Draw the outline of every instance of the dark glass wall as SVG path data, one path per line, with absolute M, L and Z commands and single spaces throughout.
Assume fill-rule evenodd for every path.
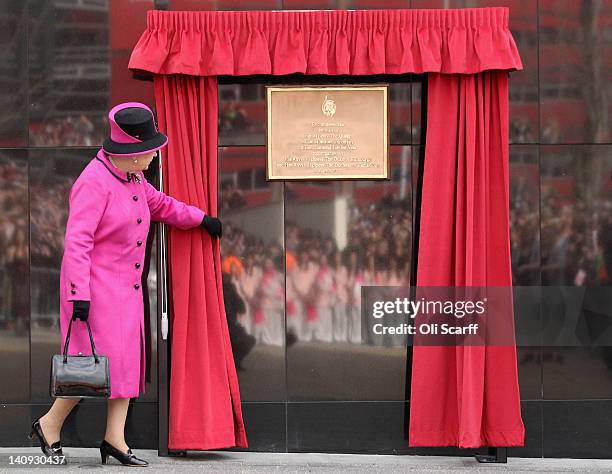
M 49 396 L 50 355 L 60 352 L 59 317 L 59 273 L 68 208 L 67 200 L 70 187 L 87 163 L 93 158 L 107 133 L 107 112 L 114 104 L 127 100 L 138 100 L 154 106 L 152 83 L 133 80 L 126 66 L 132 48 L 145 25 L 145 11 L 154 7 L 153 1 L 131 2 L 86 1 L 78 3 L 34 0 L 24 2 L 8 0 L 3 5 L 0 33 L 1 50 L 0 89 L 0 225 L 0 375 L 3 381 L 0 390 L 0 446 L 22 446 L 34 443 L 27 438 L 31 421 L 47 410 L 52 400 Z M 131 404 L 126 425 L 128 442 L 135 447 L 154 447 L 157 443 L 157 373 L 154 341 L 152 377 L 145 394 Z M 105 403 L 85 400 L 79 404 L 67 421 L 61 438 L 67 446 L 94 446 L 103 438 L 106 416 Z M 153 323 L 156 317 L 156 271 L 154 255 L 149 278 Z M 153 342 L 156 337 L 154 323 Z
M 610 95 L 611 7 L 608 1 L 499 0 L 175 0 L 54 2 L 6 0 L 1 30 L 0 125 L 0 339 L 0 376 L 13 382 L 0 387 L 0 445 L 26 445 L 29 423 L 50 404 L 46 389 L 50 354 L 59 349 L 57 286 L 69 186 L 98 148 L 107 131 L 106 112 L 119 101 L 136 100 L 154 106 L 151 82 L 133 80 L 127 68 L 128 57 L 145 25 L 145 11 L 154 7 L 176 10 L 228 9 L 443 8 L 510 6 L 510 25 L 526 69 L 510 77 L 510 214 L 513 275 L 515 285 L 609 286 L 612 273 L 610 226 L 612 219 Z M 411 351 L 391 340 L 375 345 L 356 336 L 350 291 L 330 292 L 322 267 L 346 268 L 346 288 L 354 288 L 362 281 L 395 281 L 410 277 L 418 158 L 422 151 L 422 86 L 415 78 L 391 86 L 392 181 L 388 182 L 272 183 L 265 180 L 263 83 L 232 83 L 225 77 L 220 88 L 219 151 L 220 214 L 226 224 L 221 255 L 241 298 L 248 302 L 238 315 L 234 344 L 250 446 L 253 450 L 397 453 L 471 453 L 452 449 L 407 449 L 406 432 Z M 612 431 L 612 384 L 610 350 L 605 347 L 519 347 L 518 359 L 523 415 L 527 429 L 526 448 L 510 450 L 512 456 L 611 457 L 606 441 Z M 127 433 L 132 447 L 156 447 L 157 388 L 154 376 L 145 396 L 131 404 Z M 105 410 L 100 404 L 84 402 L 69 420 L 63 434 L 66 445 L 93 446 L 103 434 Z M 296 294 L 315 284 L 322 297 L 305 309 Z M 405 245 L 384 241 L 372 226 L 403 237 Z M 155 267 L 150 272 L 151 307 L 155 311 Z M 542 316 L 541 324 L 561 318 L 554 310 Z

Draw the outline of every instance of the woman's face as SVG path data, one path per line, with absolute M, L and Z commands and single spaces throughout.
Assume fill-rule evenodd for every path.
M 156 151 L 149 152 L 131 156 L 125 156 L 109 154 L 112 158 L 113 162 L 117 164 L 117 166 L 129 171 L 143 171 L 147 169 L 153 159 L 156 155 Z

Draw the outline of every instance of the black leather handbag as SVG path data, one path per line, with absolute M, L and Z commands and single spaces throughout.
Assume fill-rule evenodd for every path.
M 62 354 L 53 355 L 51 364 L 50 387 L 50 393 L 51 397 L 70 398 L 108 398 L 110 394 L 110 381 L 109 362 L 107 357 L 96 353 L 94 342 L 89 322 L 85 321 L 88 330 L 91 343 L 92 355 L 68 355 L 68 348 L 73 320 L 71 318 Z

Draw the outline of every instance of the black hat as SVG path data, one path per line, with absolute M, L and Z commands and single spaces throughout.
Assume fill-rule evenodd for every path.
M 109 113 L 110 137 L 106 138 L 102 146 L 103 150 L 109 154 L 131 156 L 157 150 L 166 145 L 168 140 L 167 136 L 157 130 L 153 112 L 144 104 L 136 102 L 126 102 L 113 107 Z

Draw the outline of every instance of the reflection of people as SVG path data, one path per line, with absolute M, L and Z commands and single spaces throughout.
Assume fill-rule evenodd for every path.
M 244 272 L 242 272 L 238 281 L 239 287 L 239 291 L 246 303 L 245 310 L 245 315 L 243 321 L 245 329 L 248 334 L 252 334 L 254 331 L 254 312 L 256 307 L 255 294 L 261 280 L 262 274 L 261 268 L 257 265 L 255 265 L 255 259 L 250 253 L 246 258 L 246 268 Z
M 264 304 L 264 295 L 279 292 L 278 283 L 280 278 L 280 299 L 286 301 L 286 346 L 298 341 L 341 342 L 345 343 L 372 344 L 370 340 L 361 340 L 360 290 L 362 285 L 408 285 L 410 270 L 410 250 L 412 217 L 409 200 L 396 199 L 387 194 L 377 203 L 358 204 L 351 208 L 347 223 L 348 245 L 341 250 L 332 235 L 288 221 L 285 227 L 285 272 L 284 299 L 282 292 L 282 262 L 274 273 L 267 269 L 268 277 L 263 278 L 263 263 L 282 260 L 283 247 L 273 241 L 267 243 L 235 225 L 228 225 L 221 251 L 225 269 L 243 267 L 242 276 L 234 279 L 240 294 L 247 302 L 247 316 L 238 319 L 248 332 L 256 335 L 260 344 L 274 344 L 281 339 L 267 337 L 280 331 L 276 305 Z M 388 339 L 392 345 L 404 345 L 400 337 Z
M 365 282 L 364 272 L 357 251 L 353 250 L 349 255 L 349 263 L 348 272 L 349 288 L 353 288 L 349 296 L 350 307 L 349 314 L 349 327 L 348 329 L 349 341 L 353 343 L 361 343 L 362 339 L 361 328 L 361 287 Z
M 232 280 L 231 274 L 223 272 L 222 276 L 225 312 L 227 317 L 228 329 L 231 341 L 233 355 L 235 363 L 237 369 L 242 369 L 241 365 L 242 361 L 251 350 L 256 342 L 254 337 L 246 333 L 245 329 L 238 321 L 238 314 L 245 313 L 246 309 L 245 303 L 238 292 L 236 287 Z
M 246 129 L 248 125 L 248 119 L 246 111 L 243 108 L 239 108 L 236 101 L 231 101 L 225 109 L 221 111 L 220 124 L 221 131 L 242 131 Z
M 283 311 L 284 307 L 284 282 L 283 276 L 278 270 L 276 262 L 270 256 L 265 259 L 263 272 L 260 289 L 258 289 L 261 303 L 261 308 L 263 320 L 258 321 L 259 323 L 256 327 L 256 337 L 265 344 L 283 346 L 284 336 Z
M 328 263 L 327 255 L 324 252 L 320 257 L 315 280 L 316 286 L 315 295 L 315 304 L 317 317 L 314 325 L 313 338 L 318 341 L 331 343 L 333 339 L 333 304 L 335 295 L 334 288 L 334 279 L 333 270 Z
M 295 305 L 296 321 L 293 322 L 296 337 L 300 340 L 310 340 L 312 337 L 312 329 L 315 311 L 313 305 L 314 282 L 317 270 L 316 265 L 313 261 L 310 261 L 308 253 L 305 249 L 298 253 L 298 262 L 296 268 L 291 272 L 292 286 L 292 290 L 295 297 Z
M 232 209 L 237 208 L 243 207 L 246 203 L 244 196 L 242 192 L 236 189 L 234 183 L 230 182 L 224 182 L 221 187 L 221 193 L 219 197 L 219 204 L 220 210 Z
M 598 235 L 597 233 L 599 247 L 602 257 L 601 266 L 597 276 L 601 276 L 602 282 L 609 285 L 611 277 L 610 273 L 612 270 L 612 218 L 610 215 L 606 215 L 600 227 Z
M 124 441 L 124 427 L 130 398 L 144 392 L 145 365 L 143 296 L 140 284 L 147 237 L 151 219 L 186 229 L 202 226 L 213 236 L 221 237 L 221 223 L 197 207 L 188 205 L 158 191 L 147 182 L 143 174 L 160 148 L 167 144 L 167 137 L 156 129 L 152 111 L 145 105 L 134 101 L 116 105 L 110 112 L 111 135 L 76 180 L 70 192 L 69 210 L 60 278 L 60 326 L 63 346 L 70 320 L 89 321 L 97 351 L 109 359 L 111 389 L 105 437 L 100 447 L 103 464 L 111 455 L 125 465 L 147 465 L 146 461 L 136 457 Z M 30 437 L 37 436 L 44 454 L 61 454 L 60 433 L 64 420 L 79 400 L 57 398 L 48 412 L 33 423 Z M 69 354 L 92 352 L 87 329 L 82 322 L 74 322 L 69 348 Z
M 28 244 L 24 225 L 21 225 L 16 228 L 14 239 L 8 246 L 6 250 L 6 264 L 8 275 L 27 275 L 28 267 L 29 263 L 28 258 Z M 14 309 L 8 312 L 14 319 L 13 323 L 16 334 L 20 336 L 26 334 L 26 329 L 28 313 L 28 290 L 26 285 L 12 284 L 8 286 L 8 307 Z
M 301 322 L 297 310 L 296 294 L 293 281 L 293 273 L 297 265 L 297 261 L 294 253 L 290 250 L 286 250 L 286 260 L 285 269 L 286 273 L 285 284 L 286 316 L 286 345 L 291 345 L 298 339 L 301 337 Z
M 103 139 L 102 128 L 103 130 L 101 117 L 97 116 L 91 116 L 89 117 L 84 114 L 77 116 L 71 116 L 51 118 L 45 119 L 44 126 L 32 123 L 30 128 L 31 146 L 91 146 Z M 91 120 L 96 121 L 95 125 Z
M 335 296 L 333 326 L 333 339 L 337 342 L 346 342 L 348 338 L 347 329 L 348 328 L 347 321 L 348 315 L 347 313 L 349 292 L 348 281 L 348 271 L 342 260 L 342 252 L 336 251 L 334 255 L 334 292 Z

